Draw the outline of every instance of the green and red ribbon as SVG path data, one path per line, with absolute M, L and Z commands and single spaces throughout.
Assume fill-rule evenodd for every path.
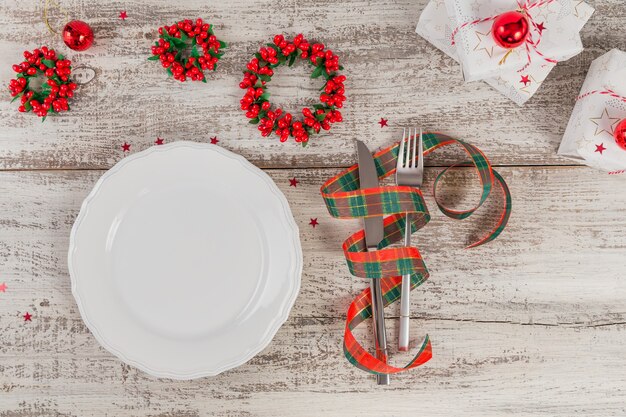
M 383 293 L 384 305 L 387 306 L 400 299 L 402 276 L 411 273 L 411 290 L 417 288 L 428 278 L 429 274 L 417 247 L 387 247 L 401 240 L 405 229 L 406 213 L 411 213 L 411 229 L 413 233 L 425 226 L 431 218 L 420 189 L 404 186 L 384 186 L 367 189 L 359 189 L 358 165 L 354 165 L 326 182 L 320 189 L 329 212 L 334 218 L 347 219 L 387 216 L 384 220 L 384 239 L 379 243 L 377 251 L 367 252 L 364 229 L 344 240 L 343 249 L 351 274 L 360 278 L 380 279 Z M 487 199 L 495 185 L 499 187 L 505 197 L 501 215 L 495 227 L 484 237 L 468 246 L 473 247 L 489 242 L 499 236 L 507 224 L 511 211 L 511 194 L 505 181 L 491 166 L 484 154 L 477 148 L 463 141 L 437 133 L 424 133 L 423 138 L 425 155 L 445 146 L 454 145 L 460 146 L 472 160 L 448 167 L 438 174 L 433 185 L 433 193 L 439 209 L 447 216 L 458 220 L 470 217 Z M 370 289 L 366 288 L 352 301 L 348 309 L 344 337 L 344 355 L 356 367 L 374 374 L 394 374 L 422 365 L 432 357 L 431 341 L 427 335 L 414 358 L 405 367 L 395 367 L 369 353 L 355 338 L 353 330 L 372 315 Z M 480 200 L 472 209 L 460 211 L 448 209 L 437 198 L 437 185 L 448 169 L 460 166 L 475 166 L 483 189 Z M 374 159 L 378 175 L 381 180 L 395 173 L 399 142 L 376 153 Z

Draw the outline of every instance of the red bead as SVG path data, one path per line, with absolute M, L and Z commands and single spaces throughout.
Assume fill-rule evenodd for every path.
M 35 75 L 37 71 L 38 70 L 34 67 L 30 67 L 29 69 L 28 67 L 27 74 L 30 75 Z
M 614 133 L 614 137 L 617 144 L 619 146 L 623 149 L 626 150 L 626 119 L 622 119 L 618 124 L 615 129 Z
M 513 49 L 525 43 L 529 33 L 529 22 L 527 17 L 524 13 L 517 11 L 509 11 L 498 16 L 494 21 L 492 28 L 492 35 L 495 42 L 500 46 L 507 49 Z
M 77 51 L 83 51 L 89 48 L 93 43 L 94 37 L 92 29 L 87 23 L 77 20 L 68 22 L 63 30 L 62 35 L 65 44 L 70 48 Z

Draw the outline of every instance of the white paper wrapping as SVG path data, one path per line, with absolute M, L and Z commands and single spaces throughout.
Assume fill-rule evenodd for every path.
M 622 174 L 626 169 L 626 151 L 616 144 L 613 136 L 615 128 L 619 121 L 626 118 L 626 103 L 622 100 L 605 95 L 595 94 L 577 100 L 557 154 L 584 161 L 587 165 L 607 171 L 613 174 Z M 592 91 L 602 91 L 611 90 L 621 96 L 626 97 L 626 53 L 619 50 L 614 49 L 593 61 L 580 93 L 581 96 Z
M 460 50 L 471 49 L 471 55 L 476 55 L 478 60 L 482 54 L 484 62 L 480 65 L 487 67 L 487 63 L 495 64 L 496 71 L 492 77 L 483 80 L 519 105 L 523 104 L 532 97 L 555 65 L 535 55 L 531 55 L 531 64 L 521 73 L 517 71 L 528 63 L 525 47 L 517 48 L 507 59 L 505 65 L 501 66 L 497 64 L 507 51 L 496 46 L 489 31 L 493 22 L 489 22 L 485 37 L 476 33 L 476 27 L 470 26 L 459 32 L 456 37 L 456 45 L 452 45 L 451 32 L 459 25 L 454 18 L 448 15 L 447 2 L 463 4 L 463 10 L 469 8 L 474 13 L 461 23 L 516 8 L 516 2 L 508 0 L 471 1 L 453 0 L 431 0 L 422 13 L 416 29 L 417 33 L 456 61 L 461 63 L 466 54 L 460 56 Z M 565 42 L 566 47 L 561 53 L 560 57 L 570 57 L 582 51 L 579 32 L 595 10 L 581 0 L 561 0 L 532 10 L 536 23 L 542 23 L 544 13 L 555 15 L 550 18 L 557 22 L 561 14 L 563 22 L 567 22 L 568 34 L 575 30 L 574 41 Z M 487 6 L 496 3 L 509 5 L 494 12 L 493 7 L 490 14 L 487 10 Z M 543 43 L 550 29 L 545 19 L 544 25 L 546 28 L 540 44 L 543 49 Z M 468 64 L 464 64 L 463 69 L 466 78 L 470 76 Z M 559 13 L 550 12 L 558 9 Z M 559 32 L 558 28 L 553 32 Z

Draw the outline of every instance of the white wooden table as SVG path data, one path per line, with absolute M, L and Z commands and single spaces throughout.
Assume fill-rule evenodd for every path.
M 425 0 L 212 1 L 60 0 L 72 17 L 88 21 L 96 31 L 96 46 L 82 54 L 70 51 L 42 24 L 42 2 L 34 0 L 0 0 L 0 81 L 6 86 L 23 51 L 47 44 L 68 53 L 82 84 L 69 113 L 42 122 L 18 113 L 4 86 L 0 102 L 0 282 L 8 287 L 0 296 L 0 416 L 320 416 L 513 415 L 626 415 L 626 194 L 623 181 L 556 156 L 556 150 L 590 61 L 613 47 L 626 49 L 624 0 L 592 0 L 597 11 L 582 33 L 586 49 L 580 56 L 557 66 L 536 96 L 521 109 L 482 82 L 463 84 L 458 66 L 413 33 Z M 289 319 L 268 348 L 245 365 L 216 377 L 184 382 L 156 379 L 125 365 L 99 346 L 82 322 L 71 294 L 66 261 L 69 232 L 82 200 L 102 173 L 125 155 L 120 146 L 127 140 L 133 153 L 152 146 L 158 136 L 168 142 L 183 139 L 205 142 L 215 135 L 224 147 L 239 153 L 269 172 L 288 198 L 301 231 L 304 259 L 302 289 Z M 479 146 L 508 181 L 515 200 L 509 228 L 497 241 L 468 252 L 461 247 L 486 228 L 490 213 L 457 223 L 439 213 L 428 195 L 433 221 L 415 237 L 433 276 L 413 295 L 412 335 L 416 340 L 428 331 L 433 341 L 434 359 L 420 369 L 394 377 L 390 387 L 377 387 L 371 377 L 348 364 L 340 350 L 347 302 L 367 283 L 349 276 L 340 248 L 342 240 L 358 228 L 358 222 L 334 220 L 327 215 L 318 191 L 324 180 L 354 162 L 353 139 L 359 135 L 372 148 L 391 145 L 404 125 L 419 125 L 463 138 Z M 309 34 L 341 53 L 348 78 L 344 122 L 306 148 L 261 137 L 238 110 L 240 72 L 256 48 L 281 32 Z M 207 84 L 169 81 L 158 64 L 146 61 L 157 26 L 198 15 L 215 23 L 218 34 L 232 46 Z M 300 65 L 280 69 L 271 86 L 275 101 L 294 111 L 314 97 L 318 83 L 308 80 L 308 68 Z M 477 188 L 465 189 L 473 174 L 463 171 L 448 181 L 447 194 L 467 207 Z M 441 152 L 427 160 L 427 181 L 446 164 L 459 159 L 461 153 Z M 397 308 L 387 309 L 390 338 L 395 341 Z M 60 26 L 65 19 L 53 10 L 52 25 Z M 288 186 L 292 176 L 301 181 L 296 188 Z M 389 127 L 378 126 L 381 116 L 389 120 Z M 321 223 L 315 229 L 307 224 L 314 217 Z M 122 9 L 128 12 L 125 22 L 117 17 Z M 397 364 L 409 356 L 394 354 Z

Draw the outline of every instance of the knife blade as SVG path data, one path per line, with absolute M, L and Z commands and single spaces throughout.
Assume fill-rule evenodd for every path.
M 386 362 L 387 354 L 387 347 L 382 294 L 381 284 L 379 279 L 370 279 L 370 285 L 372 304 L 372 311 L 374 334 L 377 358 Z M 379 186 L 379 182 L 374 160 L 372 154 L 364 143 L 357 140 L 357 147 L 359 178 L 360 189 L 375 188 Z M 364 218 L 365 242 L 368 251 L 376 251 L 378 244 L 384 239 L 384 225 L 383 216 L 375 216 L 373 217 Z M 388 385 L 390 382 L 389 375 L 385 374 L 377 374 L 377 381 L 378 385 Z
M 371 188 L 375 188 L 379 186 L 379 182 L 374 160 L 372 155 L 366 145 L 361 141 L 357 140 L 357 149 L 359 169 L 359 181 L 361 189 Z M 366 242 L 367 248 L 376 248 L 378 244 L 382 241 L 384 235 L 383 216 L 364 218 Z

